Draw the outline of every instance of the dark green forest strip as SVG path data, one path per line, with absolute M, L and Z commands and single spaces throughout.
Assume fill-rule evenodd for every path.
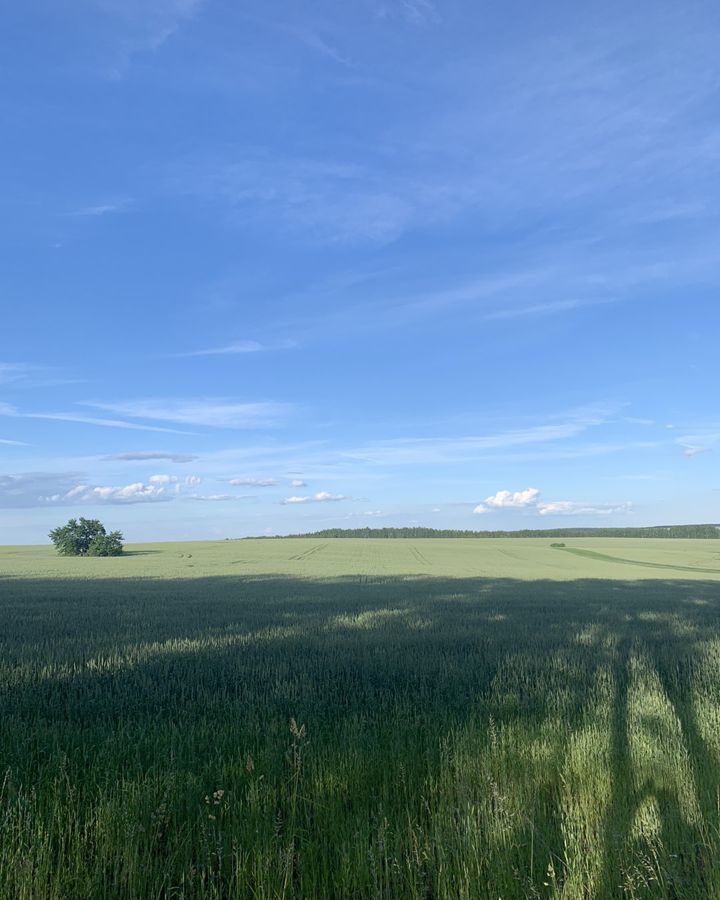
M 720 524 L 698 524 L 622 528 L 618 527 L 590 528 L 528 529 L 513 531 L 482 531 L 412 527 L 362 528 L 350 529 L 334 528 L 308 533 L 272 537 L 321 538 L 413 538 L 536 538 L 593 537 L 686 539 L 720 539 Z

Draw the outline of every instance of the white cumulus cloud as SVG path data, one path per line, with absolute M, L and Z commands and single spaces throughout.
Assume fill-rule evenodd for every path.
M 507 490 L 500 490 L 495 494 L 488 497 L 474 509 L 474 514 L 482 514 L 490 511 L 494 509 L 503 509 L 507 508 L 518 509 L 531 507 L 537 504 L 540 493 L 539 489 L 535 488 L 528 488 L 524 490 L 512 492 Z
M 165 485 L 177 483 L 179 479 L 175 476 L 167 474 L 155 474 L 150 476 L 148 480 L 151 485 Z
M 570 515 L 603 516 L 618 513 L 628 512 L 632 507 L 631 503 L 627 502 L 619 504 L 596 504 L 566 500 L 560 500 L 540 501 L 540 490 L 534 488 L 529 488 L 514 492 L 502 490 L 487 498 L 472 511 L 476 514 L 486 514 L 499 509 L 515 509 L 530 510 L 540 516 L 566 516 Z
M 67 501 L 93 503 L 132 503 L 171 500 L 172 494 L 166 494 L 165 485 L 147 484 L 140 481 L 122 486 L 94 486 L 86 484 L 77 484 L 62 495 L 54 495 L 44 498 L 48 501 L 59 503 L 67 503 Z

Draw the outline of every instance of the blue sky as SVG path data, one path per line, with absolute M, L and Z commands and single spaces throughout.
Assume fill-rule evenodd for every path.
M 30 0 L 7 8 L 0 40 L 3 200 L 0 236 L 0 543 L 38 542 L 70 515 L 93 515 L 133 540 L 209 538 L 347 526 L 417 524 L 466 529 L 720 521 L 719 343 L 720 327 L 720 7 L 710 2 L 485 3 L 396 0 L 297 3 L 205 0 Z

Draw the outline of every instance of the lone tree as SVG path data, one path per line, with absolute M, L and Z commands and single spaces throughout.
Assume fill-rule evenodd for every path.
M 99 520 L 90 520 L 82 517 L 78 520 L 70 519 L 66 525 L 57 527 L 50 532 L 49 536 L 60 555 L 69 556 L 117 556 L 123 553 L 123 535 L 118 531 L 108 533 Z

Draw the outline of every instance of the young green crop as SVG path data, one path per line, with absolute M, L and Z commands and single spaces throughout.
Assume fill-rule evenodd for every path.
M 714 541 L 573 540 L 556 549 L 546 541 L 266 541 L 130 546 L 124 559 L 61 559 L 45 548 L 0 548 L 0 898 L 311 898 L 720 897 L 720 558 Z

